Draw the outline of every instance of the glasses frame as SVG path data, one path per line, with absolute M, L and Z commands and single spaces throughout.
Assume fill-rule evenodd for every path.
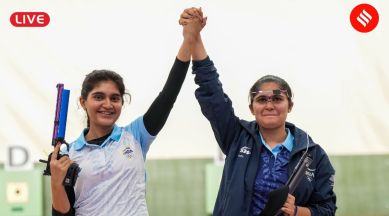
M 267 99 L 266 103 L 260 103 L 258 104 L 265 105 L 269 102 L 270 102 L 274 105 L 278 105 L 273 99 L 274 96 L 277 95 L 282 95 L 283 92 L 286 96 L 288 101 L 290 98 L 288 94 L 287 90 L 277 89 L 274 90 L 268 90 L 264 91 L 260 90 L 259 91 L 251 92 L 254 96 L 250 98 L 250 103 L 252 99 L 253 102 L 257 96 L 258 95 L 262 93 L 266 93 L 269 95 L 266 95 Z

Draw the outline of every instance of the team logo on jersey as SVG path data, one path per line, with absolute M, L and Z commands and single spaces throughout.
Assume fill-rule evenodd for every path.
M 127 148 L 126 146 L 123 150 L 123 155 L 127 157 L 128 159 L 132 159 L 134 156 L 134 152 L 131 148 L 127 146 Z
M 245 146 L 241 148 L 239 153 L 238 157 L 242 158 L 247 155 L 250 155 L 251 153 L 251 148 L 250 148 L 246 146 Z
M 315 170 L 317 169 L 310 169 L 308 166 L 307 169 L 305 173 L 306 177 L 309 182 L 312 182 L 314 180 L 315 174 Z

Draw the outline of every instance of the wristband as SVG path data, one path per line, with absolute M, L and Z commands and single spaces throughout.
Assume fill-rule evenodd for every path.
M 295 211 L 294 216 L 297 216 L 298 210 L 298 206 L 295 206 Z

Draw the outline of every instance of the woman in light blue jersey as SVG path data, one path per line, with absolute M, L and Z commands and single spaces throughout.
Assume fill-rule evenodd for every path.
M 150 145 L 165 123 L 180 90 L 188 69 L 190 60 L 190 48 L 194 40 L 191 31 L 200 31 L 205 24 L 203 20 L 197 19 L 182 30 L 184 39 L 163 89 L 145 113 L 124 127 L 120 127 L 115 124 L 121 113 L 125 92 L 125 87 L 122 77 L 113 71 L 105 70 L 96 70 L 88 74 L 83 81 L 80 99 L 80 104 L 87 114 L 88 126 L 82 132 L 78 139 L 70 144 L 69 157 L 63 157 L 57 160 L 57 155 L 59 151 L 59 144 L 55 149 L 50 162 L 51 172 L 52 207 L 53 215 L 84 215 L 141 216 L 148 215 L 145 194 L 145 173 L 144 162 Z M 74 187 L 65 187 L 62 183 L 69 167 L 74 162 L 78 163 L 81 169 Z

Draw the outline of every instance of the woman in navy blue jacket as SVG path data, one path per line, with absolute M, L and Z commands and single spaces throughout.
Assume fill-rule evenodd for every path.
M 335 172 L 325 151 L 304 132 L 293 124 L 286 122 L 287 115 L 293 109 L 292 92 L 286 81 L 276 76 L 268 75 L 263 77 L 256 81 L 249 91 L 250 103 L 248 107 L 256 120 L 252 121 L 241 120 L 235 115 L 230 99 L 224 92 L 216 68 L 208 56 L 203 45 L 199 31 L 194 31 L 196 40 L 191 50 L 193 63 L 193 74 L 195 74 L 195 83 L 199 86 L 195 93 L 203 114 L 209 121 L 217 141 L 226 158 L 222 177 L 213 215 L 226 215 L 237 216 L 261 214 L 268 200 L 269 192 L 286 184 L 289 177 L 305 151 L 311 156 L 312 162 L 307 169 L 302 179 L 292 194 L 288 194 L 287 198 L 281 210 L 284 215 L 294 216 L 319 215 L 335 215 L 336 207 L 336 196 L 333 190 Z M 193 21 L 199 10 L 195 8 L 190 8 L 181 13 L 180 24 L 184 25 Z

